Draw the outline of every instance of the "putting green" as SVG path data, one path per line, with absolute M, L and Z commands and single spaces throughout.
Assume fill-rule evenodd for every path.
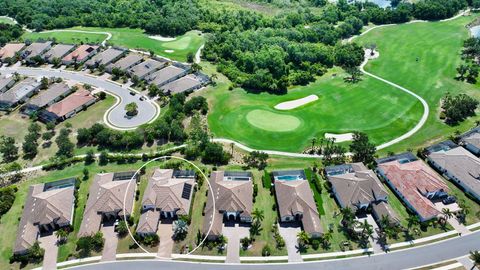
M 291 131 L 297 129 L 301 124 L 300 119 L 294 116 L 281 114 L 276 113 L 265 110 L 256 109 L 249 112 L 246 117 L 247 121 L 252 125 L 258 128 L 269 131 L 278 132 L 282 132 Z

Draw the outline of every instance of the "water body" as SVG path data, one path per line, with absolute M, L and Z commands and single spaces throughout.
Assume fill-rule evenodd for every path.
M 390 0 L 362 0 L 365 2 L 371 2 L 376 4 L 380 7 L 382 8 L 386 8 L 391 6 L 391 4 Z
M 470 28 L 470 32 L 473 37 L 479 38 L 480 36 L 480 25 L 476 25 L 478 26 L 474 26 Z

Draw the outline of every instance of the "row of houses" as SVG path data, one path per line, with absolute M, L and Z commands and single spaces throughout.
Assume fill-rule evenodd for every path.
M 209 78 L 201 73 L 190 74 L 190 67 L 180 63 L 172 62 L 159 58 L 148 58 L 137 53 L 130 53 L 125 49 L 113 47 L 108 48 L 102 51 L 102 46 L 85 44 L 79 46 L 64 44 L 56 44 L 49 41 L 45 42 L 34 42 L 27 46 L 23 43 L 10 43 L 5 45 L 0 51 L 0 62 L 8 63 L 17 55 L 27 63 L 31 63 L 39 57 L 48 63 L 53 63 L 57 62 L 66 65 L 84 65 L 88 68 L 93 69 L 102 66 L 110 73 L 113 69 L 117 69 L 128 75 L 145 81 L 149 84 L 153 84 L 160 88 L 164 91 L 171 94 L 185 92 L 190 92 L 198 89 L 209 83 Z
M 71 117 L 82 110 L 96 102 L 97 100 L 89 91 L 84 89 L 81 85 L 77 85 L 78 90 L 74 91 L 72 87 L 63 82 L 51 84 L 46 90 L 40 90 L 41 84 L 39 80 L 30 77 L 16 83 L 14 76 L 5 77 L 0 77 L 0 110 L 9 111 L 21 104 L 25 104 L 21 108 L 21 112 L 27 115 L 36 113 L 40 120 L 44 122 L 59 122 Z

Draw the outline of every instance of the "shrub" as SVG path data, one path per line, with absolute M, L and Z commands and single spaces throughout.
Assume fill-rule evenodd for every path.
M 262 249 L 262 256 L 270 256 L 271 254 L 271 248 L 267 245 L 265 245 Z

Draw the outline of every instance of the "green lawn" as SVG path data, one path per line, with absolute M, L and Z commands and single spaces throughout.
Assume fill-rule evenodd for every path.
M 478 116 L 469 119 L 459 126 L 450 127 L 441 122 L 438 117 L 440 99 L 447 91 L 453 94 L 466 93 L 471 96 L 480 97 L 479 86 L 457 81 L 453 79 L 456 75 L 456 68 L 461 61 L 460 56 L 463 41 L 469 36 L 465 25 L 476 18 L 475 16 L 463 17 L 447 22 L 439 22 L 417 23 L 383 27 L 373 30 L 356 40 L 362 44 L 376 43 L 380 56 L 379 58 L 372 61 L 366 66 L 366 70 L 409 89 L 423 97 L 428 103 L 430 107 L 430 115 L 424 127 L 412 137 L 383 151 L 402 151 L 406 149 L 427 145 L 453 134 L 455 130 L 463 131 L 471 127 Z M 419 62 L 415 61 L 418 56 Z
M 107 38 L 106 34 L 83 33 L 71 32 L 27 32 L 21 37 L 25 40 L 30 40 L 35 41 L 39 39 L 52 39 L 54 38 L 57 42 L 62 43 L 72 44 L 89 43 L 100 43 Z
M 2 16 L 0 16 L 0 23 L 7 24 L 15 24 L 15 22 L 10 18 Z
M 406 132 L 414 126 L 422 115 L 422 106 L 417 100 L 401 91 L 375 79 L 364 76 L 362 81 L 356 84 L 350 84 L 343 81 L 345 74 L 337 67 L 309 86 L 292 88 L 286 95 L 274 95 L 266 93 L 256 94 L 248 93 L 242 89 L 228 90 L 229 82 L 225 77 L 219 76 L 217 86 L 208 89 L 205 94 L 211 105 L 208 119 L 210 129 L 216 137 L 222 137 L 232 139 L 257 149 L 268 149 L 288 151 L 301 151 L 310 144 L 310 140 L 314 137 L 323 137 L 325 132 L 338 133 L 345 133 L 359 130 L 367 132 L 375 143 L 379 144 L 390 140 Z M 319 96 L 319 100 L 289 111 L 280 111 L 273 107 L 282 102 L 303 98 L 314 93 Z M 204 69 L 208 72 L 209 68 L 206 64 Z
M 191 31 L 170 41 L 161 41 L 151 38 L 141 29 L 119 28 L 105 28 L 83 27 L 75 27 L 64 30 L 78 30 L 94 32 L 108 32 L 112 34 L 112 38 L 108 42 L 114 45 L 124 47 L 131 49 L 140 49 L 146 51 L 152 51 L 159 55 L 175 60 L 186 61 L 186 57 L 189 52 L 195 54 L 204 41 L 203 35 L 198 31 Z M 57 32 L 41 33 L 25 33 L 23 39 L 33 39 L 55 37 L 59 42 L 72 43 L 88 42 L 99 43 L 108 37 L 104 34 L 65 32 Z

